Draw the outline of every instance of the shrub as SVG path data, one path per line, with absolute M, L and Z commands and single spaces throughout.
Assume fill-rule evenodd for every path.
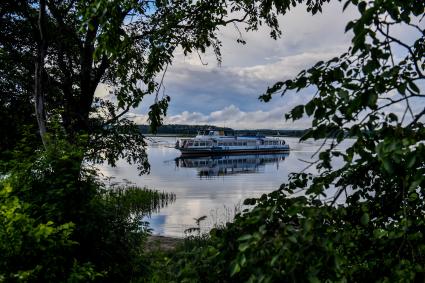
M 66 249 L 62 248 L 57 254 L 61 259 L 55 259 L 52 254 L 47 254 L 45 259 L 56 263 L 58 270 L 62 269 L 64 274 L 76 281 L 80 280 L 79 273 L 86 267 L 92 268 L 94 274 L 103 274 L 95 280 L 103 282 L 128 282 L 146 276 L 148 259 L 144 255 L 144 244 L 149 232 L 147 223 L 143 221 L 143 217 L 173 200 L 175 196 L 137 187 L 123 187 L 107 188 L 97 178 L 96 171 L 89 170 L 80 164 L 81 150 L 59 140 L 51 143 L 49 148 L 40 154 L 36 153 L 25 160 L 13 160 L 11 168 L 4 182 L 8 182 L 15 189 L 9 195 L 28 204 L 25 209 L 26 215 L 32 219 L 37 219 L 37 223 L 49 223 L 47 227 L 59 229 L 54 235 L 60 235 L 60 231 L 66 232 L 69 243 Z M 28 261 L 35 266 L 39 259 L 28 257 Z M 38 250 L 34 250 L 34 256 L 40 257 L 43 253 Z M 74 264 L 74 258 L 76 262 L 90 263 L 90 266 Z M 17 253 L 17 261 L 21 257 Z
M 75 228 L 72 222 L 57 225 L 51 221 L 41 223 L 28 214 L 29 204 L 20 201 L 18 197 L 12 195 L 12 188 L 7 184 L 2 184 L 0 191 L 0 282 L 25 282 L 29 281 L 52 282 L 63 282 L 68 280 L 72 282 L 87 282 L 93 280 L 101 274 L 95 272 L 92 265 L 88 263 L 82 264 L 74 258 L 68 257 L 71 250 L 78 244 L 70 238 Z

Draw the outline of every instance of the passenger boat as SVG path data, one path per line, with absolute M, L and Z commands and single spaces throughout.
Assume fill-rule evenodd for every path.
M 223 131 L 208 131 L 207 135 L 203 133 L 198 134 L 195 138 L 177 140 L 175 147 L 184 155 L 222 154 L 253 153 L 269 153 L 284 152 L 289 150 L 289 147 L 282 138 L 276 137 L 254 136 L 245 136 L 225 135 Z

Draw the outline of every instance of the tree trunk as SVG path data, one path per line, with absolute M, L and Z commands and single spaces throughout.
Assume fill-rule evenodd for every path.
M 40 135 L 45 149 L 47 145 L 46 138 L 47 129 L 46 124 L 45 102 L 44 98 L 42 77 L 44 65 L 44 61 L 46 53 L 46 41 L 44 33 L 45 8 L 45 0 L 40 0 L 39 14 L 38 21 L 38 25 L 40 37 L 38 44 L 37 51 L 37 56 L 35 66 L 34 96 L 35 113 L 39 129 Z

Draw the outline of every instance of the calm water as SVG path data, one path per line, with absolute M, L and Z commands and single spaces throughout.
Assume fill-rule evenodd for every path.
M 320 148 L 321 142 L 307 142 L 299 143 L 297 138 L 285 138 L 291 149 L 288 154 L 248 155 L 197 158 L 180 158 L 180 152 L 173 147 L 177 137 L 154 137 L 148 148 L 148 154 L 151 167 L 151 174 L 139 176 L 136 166 L 129 165 L 124 162 L 119 162 L 116 168 L 104 166 L 100 169 L 105 176 L 114 177 L 114 182 L 131 182 L 137 185 L 168 192 L 176 193 L 176 201 L 148 219 L 154 233 L 168 236 L 181 237 L 185 235 L 184 230 L 195 226 L 195 219 L 205 215 L 207 219 L 202 222 L 202 228 L 208 230 L 214 225 L 224 223 L 231 220 L 236 210 L 240 208 L 244 198 L 257 197 L 279 188 L 280 184 L 287 181 L 289 173 L 302 171 L 308 164 L 304 161 L 311 161 L 314 153 Z M 313 172 L 314 168 L 310 168 L 308 172 Z M 343 143 L 341 149 L 347 148 Z

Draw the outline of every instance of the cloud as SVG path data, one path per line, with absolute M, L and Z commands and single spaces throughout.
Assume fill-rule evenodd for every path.
M 281 58 L 273 62 L 267 62 L 253 66 L 242 67 L 238 66 L 228 67 L 206 67 L 178 62 L 171 67 L 166 75 L 165 84 L 165 93 L 171 97 L 171 102 L 169 110 L 170 115 L 176 115 L 186 111 L 190 112 L 209 113 L 226 107 L 232 104 L 242 110 L 251 112 L 257 110 L 267 111 L 283 104 L 298 105 L 300 101 L 308 99 L 311 90 L 307 90 L 301 95 L 289 95 L 283 99 L 276 98 L 267 104 L 259 101 L 258 97 L 271 85 L 280 80 L 285 80 L 294 77 L 303 69 L 315 63 L 320 60 L 329 59 L 339 54 L 338 52 L 326 52 L 320 53 L 307 52 Z M 144 101 L 144 107 L 133 112 L 139 114 L 147 113 L 147 106 L 153 102 L 153 96 Z
M 278 81 L 284 80 L 295 77 L 301 70 L 315 64 L 317 61 L 330 59 L 346 51 L 349 45 L 349 35 L 344 34 L 345 23 L 353 17 L 356 12 L 350 10 L 342 15 L 342 5 L 338 3 L 326 5 L 323 14 L 312 16 L 306 12 L 304 6 L 300 6 L 292 10 L 279 20 L 283 33 L 282 38 L 277 40 L 270 39 L 268 27 L 261 27 L 255 32 L 245 32 L 242 25 L 237 31 L 234 26 L 228 26 L 219 30 L 220 39 L 222 43 L 222 65 L 218 66 L 215 56 L 211 50 L 205 54 L 201 54 L 202 60 L 197 53 L 184 56 L 181 51 L 177 51 L 172 65 L 168 67 L 164 82 L 165 93 L 171 97 L 171 101 L 168 113 L 172 117 L 179 117 L 178 120 L 186 123 L 210 121 L 206 118 L 225 109 L 232 105 L 244 113 L 255 113 L 260 110 L 261 114 L 249 116 L 260 120 L 264 115 L 271 113 L 276 109 L 288 109 L 306 101 L 311 95 L 311 90 L 306 90 L 298 95 L 292 94 L 281 99 L 277 98 L 268 103 L 259 102 L 258 98 L 268 87 Z M 147 113 L 149 105 L 153 102 L 153 97 L 147 97 L 141 107 L 132 112 L 136 115 L 143 115 Z M 236 43 L 240 31 L 246 42 L 246 46 Z M 280 115 L 285 112 L 281 110 Z
M 294 124 L 283 120 L 282 115 L 297 105 L 306 103 L 312 96 L 313 89 L 305 89 L 298 93 L 289 93 L 280 99 L 277 95 L 270 103 L 261 103 L 258 98 L 268 87 L 276 82 L 295 77 L 299 72 L 321 60 L 327 60 L 339 55 L 348 49 L 352 34 L 343 32 L 348 21 L 357 17 L 357 10 L 349 8 L 342 14 L 342 3 L 333 2 L 325 4 L 323 13 L 313 16 L 305 11 L 305 6 L 300 5 L 278 20 L 283 32 L 282 38 L 275 41 L 269 37 L 269 29 L 261 26 L 257 32 L 245 32 L 242 25 L 237 31 L 234 26 L 228 26 L 218 30 L 222 41 L 222 65 L 218 66 L 214 54 L 210 51 L 201 55 L 202 61 L 196 53 L 184 57 L 181 51 L 177 51 L 172 65 L 168 67 L 164 83 L 165 88 L 164 92 L 171 97 L 166 123 L 201 124 L 209 123 L 220 126 L 224 125 L 240 129 L 249 128 L 302 128 L 310 126 L 307 120 L 298 121 Z M 153 102 L 153 97 L 147 97 L 140 107 L 131 111 L 135 120 L 145 123 L 148 108 Z M 247 45 L 236 44 L 240 31 Z M 400 31 L 396 31 L 397 35 L 410 36 Z
M 165 117 L 165 124 L 184 124 L 193 125 L 206 124 L 229 127 L 236 129 L 277 129 L 290 128 L 299 129 L 308 127 L 310 124 L 308 119 L 303 119 L 295 123 L 289 122 L 285 122 L 284 117 L 284 113 L 290 110 L 290 107 L 280 107 L 265 111 L 260 110 L 248 112 L 240 110 L 236 105 L 230 105 L 222 109 L 205 114 L 198 112 L 191 112 L 185 111 L 179 114 Z M 133 115 L 131 119 L 137 123 L 145 124 L 147 121 L 147 115 Z

